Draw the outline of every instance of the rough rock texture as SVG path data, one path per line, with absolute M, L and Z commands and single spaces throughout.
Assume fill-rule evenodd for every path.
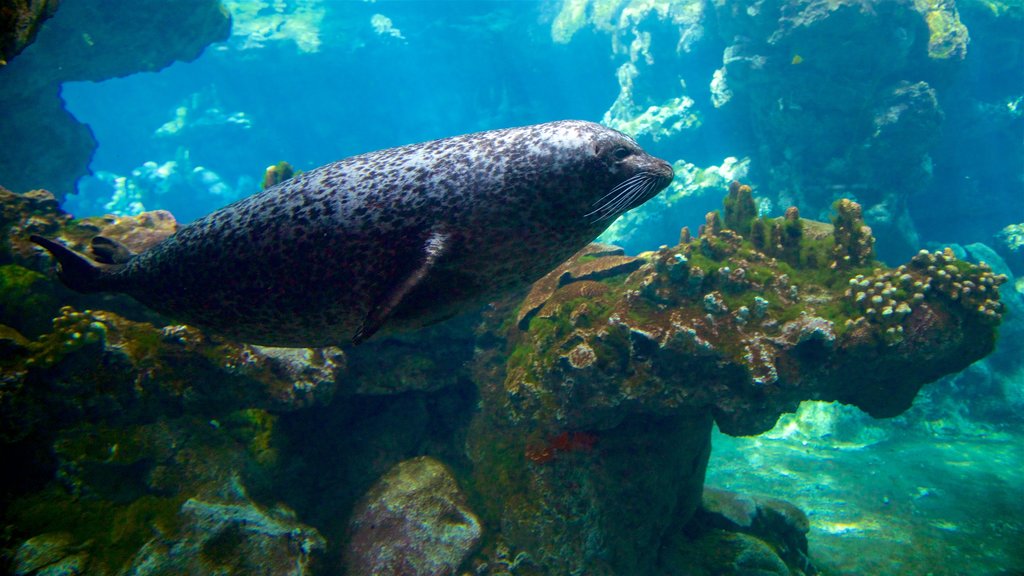
M 849 201 L 834 228 L 803 222 L 788 247 L 772 243 L 778 259 L 753 248 L 749 238 L 725 228 L 717 214 L 709 214 L 701 236 L 678 246 L 640 255 L 643 262 L 637 270 L 602 279 L 604 289 L 578 294 L 572 282 L 527 299 L 529 306 L 542 311 L 510 325 L 501 309 L 485 324 L 493 330 L 478 357 L 475 372 L 484 407 L 469 434 L 478 486 L 499 509 L 487 511 L 501 519 L 502 535 L 513 549 L 526 551 L 533 561 L 556 573 L 604 569 L 617 574 L 650 574 L 658 560 L 648 550 L 667 536 L 671 526 L 688 522 L 700 501 L 712 419 L 728 434 L 747 435 L 768 431 L 782 413 L 794 410 L 803 399 L 832 399 L 857 406 L 878 418 L 904 412 L 923 384 L 964 368 L 992 350 L 1002 309 L 996 287 L 1006 279 L 985 267 L 958 262 L 950 252 L 922 253 L 896 270 L 878 267 L 870 258 L 871 233 L 858 218 L 859 206 Z M 538 288 L 595 266 L 593 254 L 580 253 L 537 283 Z M 763 229 L 784 231 L 795 219 L 757 220 Z
M 230 29 L 230 17 L 217 0 L 189 0 L 178 2 L 147 0 L 143 2 L 118 0 L 110 2 L 65 2 L 40 31 L 34 44 L 6 66 L 0 68 L 0 110 L 17 110 L 18 114 L 7 114 L 0 126 L 0 142 L 18 142 L 19 146 L 5 146 L 0 154 L 0 174 L 4 175 L 4 185 L 20 192 L 44 186 L 60 198 L 74 191 L 76 180 L 85 173 L 96 145 L 89 128 L 78 122 L 64 109 L 59 93 L 61 83 L 68 81 L 98 81 L 142 71 L 157 71 L 177 60 L 193 60 L 211 43 L 226 39 Z
M 685 528 L 690 542 L 681 544 L 685 547 L 692 547 L 694 541 L 707 537 L 708 533 L 716 530 L 745 534 L 768 544 L 774 553 L 794 573 L 814 574 L 814 570 L 808 558 L 808 548 L 807 535 L 810 529 L 809 521 L 805 514 L 793 505 L 777 499 L 752 497 L 709 487 L 705 487 L 701 505 Z
M 957 259 L 952 251 L 923 252 L 892 270 L 872 261 L 872 238 L 856 202 L 839 203 L 835 226 L 803 220 L 794 208 L 778 220 L 753 216 L 746 186 L 732 185 L 725 218 L 711 213 L 699 235 L 682 233 L 679 245 L 629 258 L 610 246 L 589 247 L 536 284 L 530 295 L 496 303 L 485 311 L 420 333 L 368 343 L 355 349 L 281 350 L 225 342 L 148 313 L 121 296 L 85 301 L 55 283 L 50 258 L 26 241 L 30 233 L 44 233 L 81 250 L 100 231 L 139 249 L 175 230 L 169 214 L 73 221 L 43 190 L 19 196 L 0 189 L 0 461 L 20 463 L 1 497 L 11 529 L 0 536 L 0 571 L 55 566 L 101 575 L 182 571 L 251 574 L 256 557 L 266 556 L 272 575 L 348 565 L 352 573 L 451 573 L 460 567 L 496 575 L 504 572 L 649 574 L 660 567 L 703 566 L 712 575 L 726 555 L 734 570 L 801 571 L 800 515 L 783 505 L 733 496 L 731 505 L 714 508 L 703 488 L 713 422 L 730 435 L 760 433 L 804 399 L 833 399 L 858 406 L 875 416 L 892 416 L 907 408 L 922 384 L 962 368 L 991 350 L 1003 309 L 997 290 L 1006 277 Z M 691 528 L 703 498 L 713 526 L 697 535 Z M 396 566 L 379 553 L 390 551 L 418 564 Z
M 308 569 L 312 556 L 324 549 L 325 541 L 317 531 L 298 522 L 292 511 L 281 507 L 266 509 L 250 501 L 241 486 L 232 480 L 233 492 L 228 499 L 211 501 L 191 498 L 182 503 L 179 513 L 180 527 L 175 535 L 163 534 L 144 544 L 121 574 L 128 576 L 154 576 L 166 574 L 181 574 L 218 576 L 226 574 L 271 576 L 301 576 L 310 573 Z
M 930 32 L 929 23 L 940 20 L 958 23 L 955 5 L 930 7 L 922 11 L 911 1 L 886 2 L 870 6 L 857 1 L 789 3 L 777 2 L 715 2 L 721 38 L 727 43 L 720 76 L 733 94 L 732 102 L 745 108 L 762 151 L 754 165 L 754 178 L 768 189 L 782 191 L 782 201 L 798 205 L 815 218 L 822 217 L 838 193 L 854 195 L 864 206 L 875 232 L 906 253 L 917 242 L 905 208 L 908 197 L 927 188 L 931 176 L 928 153 L 938 137 L 944 117 L 926 72 L 942 69 L 936 60 L 960 62 L 966 53 L 966 35 L 958 36 L 951 30 Z
M 400 463 L 386 473 L 367 493 L 353 512 L 350 524 L 351 537 L 345 553 L 346 572 L 352 576 L 420 576 L 453 574 L 480 542 L 482 528 L 475 514 L 467 508 L 465 498 L 452 475 L 442 463 L 429 457 L 420 457 Z
M 40 27 L 45 20 L 53 16 L 60 4 L 60 0 L 11 0 L 0 7 L 0 66 L 4 66 L 27 46 L 33 42 Z

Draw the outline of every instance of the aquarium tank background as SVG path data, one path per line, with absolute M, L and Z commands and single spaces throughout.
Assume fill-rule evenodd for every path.
M 16 574 L 693 574 L 1022 574 L 1024 555 L 1024 4 L 1016 0 L 651 0 L 453 1 L 231 0 L 14 2 L 1 7 L 3 63 L 0 69 L 0 187 L 5 247 L 0 252 L 0 439 L 5 470 L 1 572 Z M 561 119 L 591 120 L 631 135 L 647 151 L 674 164 L 675 179 L 666 191 L 615 221 L 597 241 L 614 246 L 583 252 L 516 300 L 412 334 L 346 348 L 274 349 L 229 342 L 158 316 L 123 296 L 73 294 L 56 281 L 51 260 L 26 240 L 30 233 L 54 237 L 82 251 L 101 232 L 138 249 L 151 246 L 181 226 L 262 189 L 269 165 L 305 171 L 348 156 L 447 136 Z

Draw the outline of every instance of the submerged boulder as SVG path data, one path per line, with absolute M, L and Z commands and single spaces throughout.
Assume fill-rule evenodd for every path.
M 184 502 L 179 511 L 180 528 L 177 534 L 162 534 L 146 543 L 119 576 L 154 576 L 166 574 L 187 574 L 195 576 L 302 576 L 310 573 L 309 566 L 313 556 L 323 550 L 326 541 L 316 530 L 300 523 L 291 511 L 283 507 L 267 509 L 252 502 L 233 478 L 234 492 L 228 500 L 206 500 L 191 498 Z
M 467 507 L 465 498 L 451 473 L 441 462 L 429 457 L 419 457 L 398 464 L 377 481 L 354 510 L 350 523 L 351 537 L 345 553 L 346 572 L 352 576 L 440 576 L 454 573 L 479 543 L 483 531 L 476 515 Z

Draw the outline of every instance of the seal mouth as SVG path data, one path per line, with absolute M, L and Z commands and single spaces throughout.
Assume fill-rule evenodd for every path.
M 639 172 L 620 183 L 593 204 L 594 209 L 584 216 L 594 223 L 613 219 L 623 213 L 642 204 L 654 196 L 670 183 L 674 176 L 671 167 L 666 163 L 656 171 L 647 171 Z

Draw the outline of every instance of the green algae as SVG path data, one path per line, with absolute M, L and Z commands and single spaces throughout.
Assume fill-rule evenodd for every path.
M 15 264 L 0 265 L 0 324 L 5 324 L 29 336 L 35 336 L 44 333 L 48 327 L 42 319 L 47 316 L 47 311 L 57 311 L 59 306 L 51 281 L 44 275 Z
M 133 558 L 137 551 L 158 533 L 169 536 L 178 532 L 181 526 L 178 512 L 186 497 L 182 495 L 169 497 L 145 495 L 123 506 L 107 499 L 72 495 L 54 485 L 40 492 L 13 502 L 7 514 L 20 533 L 34 535 L 53 532 L 65 532 L 71 535 L 74 542 L 88 553 L 89 560 L 87 573 L 100 575 L 117 573 Z
M 951 0 L 915 0 L 914 5 L 916 10 L 924 16 L 929 31 L 928 54 L 930 58 L 938 60 L 946 60 L 954 58 L 963 59 L 966 55 L 969 36 L 966 26 L 961 22 L 955 2 Z
M 223 429 L 236 441 L 245 446 L 255 462 L 262 466 L 271 466 L 277 463 L 279 456 L 279 440 L 275 432 L 278 417 L 264 410 L 252 408 L 240 410 L 232 413 L 225 417 L 221 422 Z

